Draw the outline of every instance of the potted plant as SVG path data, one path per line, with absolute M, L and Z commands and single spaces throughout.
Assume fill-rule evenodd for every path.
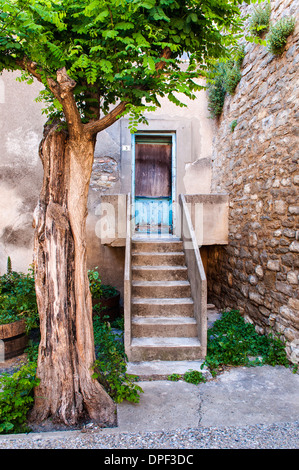
M 8 258 L 8 266 L 7 273 L 0 277 L 0 340 L 2 340 L 4 345 L 4 359 L 6 360 L 17 356 L 23 353 L 28 342 L 28 338 L 27 334 L 31 328 L 38 326 L 38 316 L 35 292 L 35 285 L 32 270 L 26 275 L 22 273 L 15 272 L 11 270 L 11 262 Z
M 110 321 L 112 321 L 119 316 L 119 310 L 120 292 L 114 287 L 110 285 L 103 285 L 99 276 L 98 272 L 96 267 L 94 270 L 89 270 L 88 272 L 90 289 L 92 297 L 93 311 L 94 315 L 108 316 Z

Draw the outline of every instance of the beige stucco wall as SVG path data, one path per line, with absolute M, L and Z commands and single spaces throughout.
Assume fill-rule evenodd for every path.
M 33 235 L 32 220 L 32 214 L 38 198 L 39 189 L 42 181 L 42 167 L 38 154 L 38 146 L 42 136 L 44 117 L 41 113 L 42 104 L 33 101 L 38 95 L 40 87 L 37 83 L 30 85 L 16 82 L 17 73 L 4 72 L 0 79 L 0 186 L 0 274 L 4 273 L 6 269 L 7 257 L 10 256 L 12 260 L 12 268 L 17 271 L 27 271 L 28 267 L 32 262 Z
M 46 118 L 42 113 L 43 104 L 34 101 L 40 91 L 40 83 L 29 84 L 16 82 L 17 73 L 5 72 L 0 77 L 0 129 L 1 133 L 0 146 L 0 274 L 6 271 L 7 256 L 11 256 L 13 269 L 26 272 L 33 259 L 33 239 L 32 216 L 38 197 L 42 181 L 42 167 L 38 154 L 38 148 Z M 88 249 L 88 268 L 98 267 L 104 282 L 113 284 L 122 291 L 123 282 L 124 248 L 103 246 L 97 230 L 101 215 L 100 210 L 101 196 L 108 194 L 124 194 L 131 191 L 131 166 L 132 156 L 131 151 L 124 151 L 122 145 L 131 143 L 131 137 L 127 127 L 128 119 L 122 119 L 98 135 L 93 173 L 90 186 L 87 225 Z M 166 99 L 161 100 L 162 108 L 147 116 L 152 128 L 169 130 L 173 125 L 179 136 L 177 159 L 177 193 L 206 194 L 210 192 L 211 180 L 211 167 L 213 124 L 208 117 L 206 96 L 204 91 L 199 91 L 196 100 L 183 99 L 187 106 L 181 109 Z

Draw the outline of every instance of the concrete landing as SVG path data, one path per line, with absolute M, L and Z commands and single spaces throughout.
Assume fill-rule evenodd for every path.
M 236 426 L 290 422 L 295 422 L 299 420 L 299 375 L 282 366 L 263 366 L 251 368 L 241 367 L 232 369 L 223 373 L 217 378 L 198 385 L 189 384 L 183 381 L 175 382 L 158 380 L 139 382 L 144 392 L 141 396 L 139 405 L 125 402 L 118 405 L 118 426 L 113 432 L 125 431 L 134 432 L 156 430 L 169 430 L 193 428 L 199 427 Z M 102 432 L 112 432 L 110 429 Z

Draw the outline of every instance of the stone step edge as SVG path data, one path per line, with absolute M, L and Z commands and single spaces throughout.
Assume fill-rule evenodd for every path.
M 175 252 L 156 252 L 158 251 L 152 252 L 134 252 L 133 250 L 132 254 L 132 258 L 134 256 L 157 256 L 161 257 L 166 256 L 185 256 L 185 254 L 183 251 Z
M 141 348 L 172 348 L 177 349 L 202 347 L 198 337 L 152 337 L 148 337 L 132 338 L 131 345 L 132 348 L 136 347 Z
M 163 270 L 165 271 L 170 270 L 168 271 L 182 270 L 187 271 L 187 266 L 179 265 L 176 266 L 172 265 L 133 265 L 132 263 L 132 270 L 150 270 L 148 271 Z
M 190 297 L 170 298 L 164 297 L 166 298 L 156 298 L 150 297 L 146 298 L 138 297 L 132 297 L 132 301 L 131 299 L 132 304 L 142 304 L 169 305 L 177 305 L 194 304 L 194 300 Z
M 149 317 L 151 316 L 146 317 L 138 316 L 134 315 L 132 318 L 132 323 L 145 325 L 149 324 L 150 325 L 170 325 L 168 326 L 185 324 L 187 325 L 196 324 L 196 321 L 194 317 L 173 316 L 173 317 L 166 316 L 154 317 Z
M 189 361 L 170 361 L 155 360 L 151 361 L 131 362 L 127 362 L 127 373 L 138 377 L 137 381 L 156 380 L 167 380 L 170 375 L 175 374 L 183 375 L 190 370 L 195 370 L 201 372 L 207 380 L 212 378 L 211 374 L 206 366 L 202 366 L 205 360 Z
M 190 282 L 187 280 L 180 280 L 164 281 L 166 280 L 158 281 L 137 280 L 133 280 L 132 282 L 132 286 L 141 287 L 181 287 L 190 286 Z

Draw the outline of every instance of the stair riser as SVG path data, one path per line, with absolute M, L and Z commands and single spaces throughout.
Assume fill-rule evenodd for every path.
M 192 360 L 203 359 L 204 355 L 203 351 L 201 347 L 183 347 L 185 348 L 171 347 L 166 348 L 164 347 L 140 347 L 132 347 L 129 356 L 129 360 L 133 362 L 150 361 L 154 360 L 169 361 L 177 361 Z
M 157 298 L 183 298 L 191 296 L 191 291 L 190 286 L 166 286 L 160 285 L 162 286 L 132 286 L 132 293 L 133 297 L 146 298 L 154 297 Z
M 166 316 L 169 317 L 175 316 L 179 316 L 194 317 L 194 304 L 167 305 L 139 304 L 132 304 L 132 315 L 147 317 L 149 316 L 154 317 Z
M 152 270 L 148 270 L 132 269 L 132 276 L 133 280 L 159 281 L 167 281 L 184 280 L 188 280 L 188 276 L 187 269 L 169 270 L 162 269 Z
M 147 255 L 143 254 L 132 254 L 132 265 L 135 266 L 168 266 L 166 265 L 175 266 L 185 266 L 185 258 L 184 254 L 152 254 Z
M 187 324 L 163 325 L 159 324 L 151 325 L 146 325 L 136 324 L 132 323 L 132 333 L 133 337 L 196 337 L 198 333 L 197 334 L 197 329 L 196 324 Z
M 174 252 L 182 251 L 183 250 L 183 246 L 182 242 L 166 242 L 168 243 L 162 242 L 134 242 L 133 240 L 132 245 L 132 251 L 135 252 L 155 252 L 159 253 Z

